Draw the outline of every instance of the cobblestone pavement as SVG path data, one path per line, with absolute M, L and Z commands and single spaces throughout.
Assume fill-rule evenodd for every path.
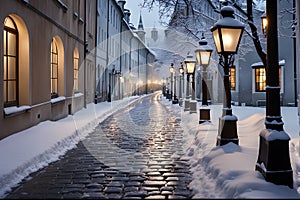
M 6 196 L 7 199 L 21 199 L 28 198 L 33 199 L 50 198 L 59 199 L 63 198 L 67 199 L 71 198 L 126 199 L 179 199 L 192 198 L 193 192 L 187 187 L 192 179 L 187 161 L 182 159 L 183 151 L 182 143 L 183 141 L 183 130 L 180 126 L 180 118 L 174 116 L 160 100 L 160 95 L 156 93 L 139 100 L 126 108 L 109 117 L 98 125 L 93 132 L 77 144 L 77 147 L 70 150 L 63 156 L 59 160 L 52 163 L 27 177 Z

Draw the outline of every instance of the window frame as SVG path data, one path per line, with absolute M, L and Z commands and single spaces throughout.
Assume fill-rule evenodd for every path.
M 230 67 L 229 66 L 230 77 L 229 75 L 230 87 L 231 91 L 236 91 L 236 66 L 234 65 Z M 232 70 L 234 71 L 232 74 Z M 231 81 L 234 80 L 233 82 Z M 233 77 L 232 75 L 233 73 Z
M 5 68 L 3 74 L 3 97 L 4 107 L 19 106 L 19 32 L 17 28 L 16 22 L 14 21 L 12 17 L 8 16 L 4 19 L 6 20 L 7 18 L 12 21 L 14 28 L 9 27 L 4 24 L 3 35 L 3 45 L 5 45 L 5 51 L 3 47 L 3 59 L 6 60 L 6 65 L 4 62 L 3 64 L 3 68 Z M 16 36 L 16 42 L 15 46 L 16 50 L 15 51 L 15 55 L 9 55 L 9 47 L 8 49 L 9 44 L 8 37 L 8 33 L 12 34 Z M 9 72 L 9 66 L 8 58 L 15 58 L 15 72 L 14 74 L 15 78 L 11 80 L 8 76 Z M 14 88 L 13 88 L 15 95 L 15 99 L 11 101 L 9 101 L 9 92 L 12 90 L 9 88 L 9 82 L 14 82 L 15 84 Z M 6 39 L 4 39 L 4 34 L 6 34 Z
M 74 92 L 78 92 L 79 90 L 79 81 L 78 83 L 79 79 L 78 81 L 79 75 L 79 53 L 77 49 L 77 52 L 75 48 L 74 50 L 73 59 L 73 67 L 74 73 L 73 71 L 74 75 Z M 76 64 L 77 62 L 77 66 Z
M 266 71 L 264 66 L 254 66 L 256 67 L 252 67 L 253 71 L 253 92 L 255 93 L 259 93 L 266 92 L 266 88 L 267 84 L 266 82 L 266 77 L 265 79 L 265 87 L 264 85 L 265 89 L 263 90 L 257 90 L 257 84 L 256 77 L 257 79 L 256 71 L 257 69 L 261 69 L 265 71 L 264 72 L 265 78 L 266 76 Z M 279 81 L 280 93 L 283 93 L 284 91 L 284 65 L 280 64 L 279 67 Z
M 54 37 L 51 42 L 50 59 L 51 59 L 50 63 L 50 67 L 51 73 L 50 71 L 50 76 L 51 84 L 50 82 L 51 90 L 51 99 L 59 97 L 58 96 L 58 84 L 59 80 L 58 77 L 58 73 L 59 61 L 58 63 L 59 58 L 58 45 L 54 39 Z M 56 66 L 56 77 L 53 76 L 53 70 L 55 64 Z M 53 56 L 54 54 L 57 58 L 56 62 L 53 62 Z M 56 85 L 55 89 L 53 89 L 53 82 L 55 79 Z M 56 45 L 55 46 L 56 52 L 56 54 L 53 50 L 52 44 Z

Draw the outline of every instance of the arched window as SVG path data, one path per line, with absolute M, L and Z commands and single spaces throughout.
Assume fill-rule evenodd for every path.
M 51 98 L 55 98 L 58 97 L 58 55 L 59 57 L 58 51 L 57 44 L 55 40 L 56 39 L 52 39 L 51 46 Z
M 18 106 L 19 104 L 18 93 L 19 89 L 18 70 L 18 32 L 17 27 L 14 21 L 11 17 L 6 17 L 4 24 L 4 35 L 3 33 L 4 39 L 3 38 L 4 44 L 3 53 L 4 59 L 3 57 L 4 63 L 3 85 L 4 89 L 3 92 L 4 98 L 4 107 L 14 106 Z
M 74 64 L 73 62 L 74 66 L 73 65 L 74 73 L 74 92 L 78 92 L 79 88 L 78 90 L 78 82 L 79 66 L 79 55 L 78 50 L 76 47 L 74 50 Z

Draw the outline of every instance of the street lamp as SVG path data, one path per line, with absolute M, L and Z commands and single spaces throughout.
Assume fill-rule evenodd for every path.
M 267 19 L 265 11 L 261 16 L 262 24 L 261 22 L 262 29 L 262 33 L 263 31 L 264 36 L 266 36 L 266 30 L 268 22 Z
M 179 68 L 179 74 L 180 72 L 179 76 L 179 80 L 180 78 L 179 83 L 179 106 L 182 106 L 183 100 L 182 96 L 183 90 L 182 91 L 183 84 L 181 83 L 183 83 L 182 79 L 183 81 L 184 71 L 183 64 L 181 61 L 181 64 Z
M 196 49 L 195 52 L 198 63 L 203 68 L 202 83 L 202 105 L 200 109 L 199 110 L 200 115 L 199 120 L 199 124 L 210 121 L 210 108 L 208 108 L 207 93 L 208 92 L 207 87 L 206 81 L 207 77 L 207 73 L 206 70 L 210 62 L 210 60 L 211 54 L 213 50 L 211 46 L 209 46 L 207 41 L 203 36 L 201 40 L 199 42 L 200 48 Z
M 170 100 L 171 100 L 171 96 L 170 91 L 171 93 L 170 88 L 170 77 L 167 77 L 166 80 L 166 85 L 167 83 L 166 90 L 167 94 L 166 92 L 167 95 L 167 99 Z
M 171 93 L 172 97 L 171 95 L 172 103 L 174 104 L 178 103 L 178 100 L 176 94 L 177 96 L 176 91 L 176 76 L 174 68 L 174 64 L 172 62 L 171 65 L 169 69 L 170 70 L 171 78 Z M 173 93 L 174 91 L 174 95 Z
M 170 96 L 169 100 L 172 101 L 173 97 L 173 77 L 174 67 L 172 62 L 171 65 L 169 69 L 170 73 L 170 80 L 171 84 L 170 89 Z
M 195 72 L 196 60 L 192 57 L 194 56 L 188 54 L 184 62 L 186 66 L 187 80 L 187 95 L 188 97 L 189 83 L 189 79 L 192 74 L 192 84 L 191 99 L 188 104 L 189 104 L 189 107 L 190 113 L 196 113 L 197 111 L 196 106 L 197 108 L 197 101 L 195 99 Z
M 277 11 L 277 1 L 266 0 L 266 12 L 268 21 L 268 25 L 266 30 L 267 46 L 266 79 L 266 107 L 265 128 L 260 132 L 259 153 L 255 169 L 261 172 L 267 181 L 282 185 L 286 185 L 293 189 L 293 172 L 291 166 L 289 152 L 289 143 L 290 137 L 283 129 L 283 123 L 281 115 L 280 100 L 279 72 L 278 55 L 278 44 Z
M 224 76 L 223 80 L 225 89 L 223 104 L 223 111 L 222 115 L 219 119 L 219 125 L 217 141 L 217 146 L 226 144 L 232 142 L 238 144 L 237 126 L 236 125 L 237 121 L 237 117 L 232 114 L 231 101 L 230 81 L 229 78 L 230 74 L 229 72 L 229 68 L 234 62 L 233 56 L 237 53 L 242 34 L 245 26 L 240 22 L 234 19 L 234 9 L 230 6 L 224 6 L 221 10 L 221 14 L 223 18 L 219 19 L 214 25 L 211 30 L 218 54 L 220 55 L 220 64 L 223 68 L 224 72 Z

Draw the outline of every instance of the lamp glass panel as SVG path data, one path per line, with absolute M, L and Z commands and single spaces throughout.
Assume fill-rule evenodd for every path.
M 188 62 L 187 61 L 186 66 L 187 73 L 191 74 L 195 72 L 194 71 L 196 63 L 194 62 Z
M 264 31 L 265 31 L 268 24 L 267 18 L 262 18 L 262 27 Z
M 213 36 L 213 37 L 217 50 L 218 53 L 221 53 L 221 47 L 220 38 L 219 34 L 218 29 L 216 29 L 212 32 Z
M 170 73 L 173 73 L 174 71 L 174 67 L 170 67 Z
M 242 29 L 241 29 L 223 28 L 221 29 L 224 52 L 236 52 L 237 50 L 238 45 L 240 36 L 241 36 Z
M 180 70 L 180 74 L 184 73 L 183 72 L 183 68 L 178 69 Z
M 200 54 L 200 65 L 208 65 L 210 60 L 210 56 L 211 52 L 209 51 L 202 51 Z
M 200 50 L 196 50 L 195 52 L 196 58 L 198 64 L 201 64 L 200 55 Z

